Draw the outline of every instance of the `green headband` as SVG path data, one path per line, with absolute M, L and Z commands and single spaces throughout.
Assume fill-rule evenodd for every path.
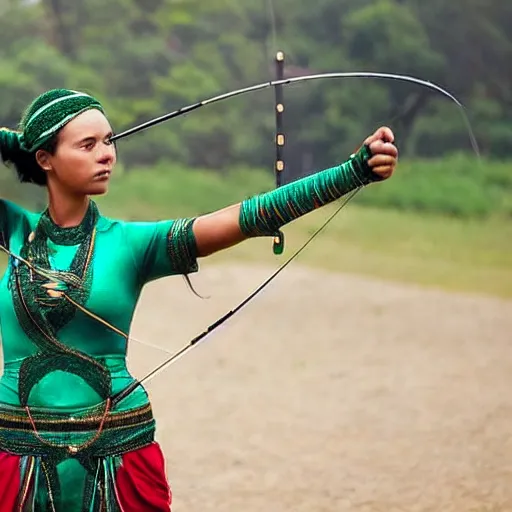
M 103 108 L 98 100 L 87 94 L 71 90 L 61 89 L 55 89 L 43 93 L 32 102 L 27 109 L 19 125 L 19 132 L 0 130 L 0 146 L 8 150 L 17 146 L 30 153 L 37 151 L 63 127 L 80 114 L 87 110 L 96 109 L 104 113 Z

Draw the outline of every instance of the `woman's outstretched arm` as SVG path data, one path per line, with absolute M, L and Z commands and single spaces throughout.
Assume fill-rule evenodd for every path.
M 359 151 L 344 163 L 336 167 L 322 171 L 267 193 L 261 194 L 231 206 L 197 218 L 193 225 L 198 257 L 204 257 L 242 242 L 248 238 L 256 236 L 275 236 L 282 226 L 314 210 L 338 199 L 357 187 L 389 178 L 393 174 L 398 158 L 398 151 L 394 144 L 394 134 L 388 127 L 383 127 L 367 138 Z

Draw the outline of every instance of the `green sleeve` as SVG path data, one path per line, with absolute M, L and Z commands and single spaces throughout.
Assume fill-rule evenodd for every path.
M 180 219 L 167 221 L 149 222 L 130 222 L 125 225 L 127 237 L 127 242 L 130 246 L 141 282 L 145 283 L 163 277 L 171 275 L 194 273 L 198 271 L 196 243 L 192 228 L 194 219 Z
M 350 192 L 380 179 L 378 175 L 373 172 L 368 163 L 372 155 L 368 146 L 364 145 L 360 150 L 341 165 L 321 171 L 278 188 L 269 192 L 257 195 L 242 201 L 240 209 L 240 227 L 245 236 L 275 236 L 280 234 L 280 228 L 290 222 L 314 210 L 338 199 Z

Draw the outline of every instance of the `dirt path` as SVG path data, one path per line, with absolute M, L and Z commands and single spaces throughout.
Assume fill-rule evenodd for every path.
M 167 456 L 169 476 L 175 495 L 175 512 L 214 512 L 435 511 L 512 511 L 512 303 L 481 297 L 458 295 L 343 275 L 332 275 L 294 267 L 283 273 L 265 293 L 206 342 L 148 385 L 159 421 L 158 434 Z M 270 271 L 262 268 L 212 267 L 193 278 L 200 292 L 213 295 L 210 301 L 201 301 L 190 294 L 180 278 L 156 282 L 146 289 L 135 320 L 134 336 L 174 351 L 258 284 Z M 164 357 L 163 353 L 133 344 L 130 356 L 132 370 L 139 376 Z
M 450 294 L 345 275 L 326 274 L 295 266 L 288 269 L 263 294 L 204 343 L 148 384 L 158 421 L 158 435 L 167 456 L 169 477 L 175 496 L 173 512 L 372 512 L 376 511 L 495 512 L 512 511 L 512 303 L 483 297 Z M 206 302 L 193 297 L 179 277 L 152 283 L 145 291 L 134 323 L 134 337 L 174 351 L 243 298 L 271 272 L 267 267 L 207 267 L 193 280 L 200 292 L 213 295 Z M 139 378 L 166 357 L 163 351 L 132 343 L 129 364 Z

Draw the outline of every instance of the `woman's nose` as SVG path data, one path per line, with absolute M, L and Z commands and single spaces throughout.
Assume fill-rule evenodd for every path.
M 114 144 L 105 144 L 101 146 L 101 150 L 99 156 L 99 161 L 102 163 L 111 162 L 114 160 L 115 156 L 115 148 Z

